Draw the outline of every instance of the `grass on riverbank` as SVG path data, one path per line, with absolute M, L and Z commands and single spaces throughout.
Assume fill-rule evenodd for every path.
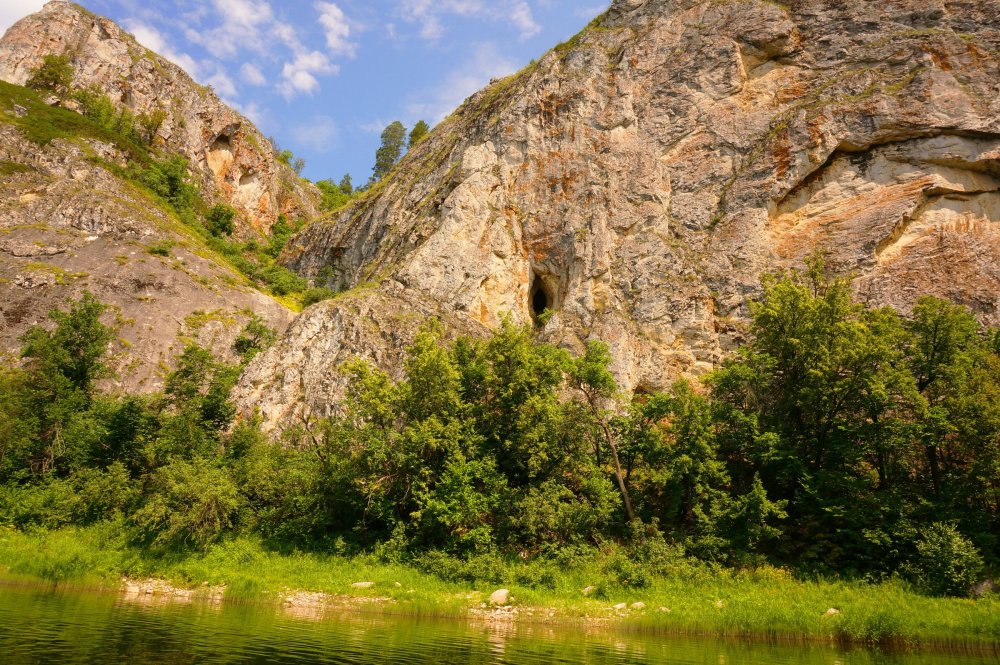
M 525 564 L 509 561 L 501 574 L 524 618 L 605 623 L 621 629 L 668 633 L 909 646 L 996 649 L 1000 646 L 1000 602 L 995 595 L 977 600 L 930 598 L 915 593 L 899 581 L 873 585 L 835 581 L 799 581 L 785 571 L 766 567 L 753 572 L 705 571 L 651 579 L 646 587 L 629 591 L 600 578 L 594 566 L 557 567 L 547 573 L 544 585 L 526 582 Z M 179 586 L 225 585 L 226 600 L 275 601 L 290 590 L 319 592 L 342 598 L 383 598 L 388 602 L 364 605 L 394 614 L 463 617 L 482 605 L 496 584 L 450 582 L 411 566 L 381 562 L 370 556 L 339 557 L 314 554 L 283 554 L 267 551 L 256 540 L 241 538 L 211 547 L 206 553 L 155 556 L 129 545 L 113 525 L 30 534 L 8 530 L 0 531 L 0 568 L 9 574 L 77 586 L 119 587 L 121 577 L 166 579 Z M 580 592 L 585 586 L 599 587 L 590 598 Z M 352 588 L 355 582 L 374 582 L 369 589 Z M 630 608 L 637 601 L 646 604 L 644 609 Z M 628 603 L 626 610 L 613 609 L 619 603 Z

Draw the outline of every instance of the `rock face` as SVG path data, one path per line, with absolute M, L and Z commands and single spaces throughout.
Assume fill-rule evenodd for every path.
M 0 355 L 15 357 L 21 335 L 31 326 L 48 323 L 46 314 L 87 289 L 111 307 L 104 321 L 118 330 L 110 355 L 116 387 L 135 393 L 161 389 L 164 371 L 189 341 L 194 341 L 233 361 L 232 342 L 254 312 L 275 329 L 283 330 L 294 316 L 291 311 L 256 290 L 204 247 L 197 237 L 147 195 L 95 163 L 94 157 L 124 165 L 125 156 L 114 147 L 97 141 L 58 139 L 43 147 L 29 141 L 15 126 L 6 123 L 10 109 L 0 100 Z
M 159 390 L 172 361 L 188 343 L 196 342 L 233 361 L 232 342 L 254 313 L 272 327 L 282 332 L 294 316 L 286 307 L 258 291 L 161 202 L 121 176 L 131 159 L 112 134 L 96 132 L 96 127 L 68 110 L 48 107 L 35 93 L 0 81 L 0 356 L 15 363 L 21 335 L 31 326 L 50 324 L 45 314 L 88 290 L 109 306 L 104 322 L 115 327 L 117 338 L 110 350 L 115 387 L 130 392 Z M 66 2 L 51 2 L 41 13 L 16 23 L 0 42 L 0 78 L 22 83 L 45 53 L 70 52 L 77 67 L 77 85 L 102 85 L 114 99 L 139 112 L 169 103 L 171 113 L 159 134 L 161 154 L 184 153 L 207 170 L 203 191 L 241 207 L 247 235 L 268 228 L 282 209 L 292 214 L 312 214 L 312 193 L 283 166 L 276 164 L 265 140 L 249 122 L 225 106 L 209 91 L 200 89 L 176 67 L 139 46 L 115 25 Z M 222 135 L 230 137 L 227 156 L 220 161 L 218 147 Z M 31 131 L 40 127 L 55 131 L 56 138 Z
M 791 0 L 782 4 L 760 0 L 619 0 L 579 36 L 547 53 L 537 64 L 478 93 L 433 131 L 375 190 L 336 215 L 307 227 L 290 245 L 283 260 L 302 274 L 346 288 L 373 283 L 367 295 L 306 310 L 276 351 L 258 358 L 240 388 L 244 406 L 261 405 L 270 421 L 288 418 L 301 397 L 313 409 L 327 408 L 342 388 L 333 369 L 339 360 L 355 354 L 391 367 L 407 334 L 359 335 L 353 328 L 394 329 L 390 319 L 402 312 L 434 310 L 457 330 L 495 327 L 504 315 L 528 324 L 542 308 L 554 311 L 539 336 L 578 351 L 588 339 L 601 338 L 612 346 L 617 377 L 629 389 L 662 389 L 679 376 L 707 371 L 741 340 L 748 301 L 757 291 L 760 274 L 825 251 L 833 268 L 853 278 L 862 298 L 907 310 L 921 294 L 936 294 L 967 305 L 995 324 L 1000 300 L 1000 2 L 924 0 Z M 365 312 L 365 322 L 347 323 L 356 309 Z
M 76 70 L 74 88 L 97 87 L 115 102 L 139 114 L 160 109 L 167 114 L 156 141 L 168 152 L 185 155 L 196 168 L 205 194 L 231 205 L 241 213 L 244 235 L 268 231 L 280 213 L 293 218 L 312 218 L 318 214 L 319 192 L 311 185 L 303 182 L 285 165 L 277 162 L 269 142 L 250 121 L 221 102 L 212 89 L 198 85 L 179 67 L 142 46 L 115 23 L 64 0 L 52 0 L 39 12 L 17 22 L 0 40 L 0 79 L 22 86 L 47 54 L 69 54 Z

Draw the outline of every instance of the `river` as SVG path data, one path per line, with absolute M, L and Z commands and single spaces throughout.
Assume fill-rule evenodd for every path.
M 973 665 L 998 662 L 996 656 L 943 655 L 939 653 L 889 654 L 860 649 L 844 650 L 826 646 L 767 645 L 747 642 L 689 639 L 614 632 L 608 629 L 584 630 L 535 624 L 487 626 L 477 622 L 405 618 L 382 615 L 325 613 L 310 609 L 243 604 L 182 603 L 164 598 L 0 585 L 0 662 L 8 665 L 143 664 L 195 665 L 238 664 L 353 664 L 385 663 L 484 664 L 585 663 L 601 664 L 644 663 L 719 665 Z

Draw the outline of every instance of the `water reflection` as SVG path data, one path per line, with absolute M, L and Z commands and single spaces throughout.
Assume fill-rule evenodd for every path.
M 824 647 L 769 646 L 749 643 L 669 639 L 596 630 L 576 631 L 545 625 L 492 624 L 410 620 L 310 607 L 268 607 L 188 602 L 138 595 L 68 593 L 0 586 L 0 661 L 14 665 L 149 663 L 167 665 L 193 665 L 341 663 L 527 664 L 540 663 L 662 663 L 678 665 L 974 665 L 997 662 L 995 656 L 950 656 L 939 654 L 883 654 L 860 650 L 846 652 Z

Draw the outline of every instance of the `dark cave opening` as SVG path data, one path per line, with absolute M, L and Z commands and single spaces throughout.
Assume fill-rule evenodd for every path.
M 541 278 L 536 276 L 529 293 L 530 304 L 533 316 L 536 320 L 545 312 L 552 307 L 551 299 Z

